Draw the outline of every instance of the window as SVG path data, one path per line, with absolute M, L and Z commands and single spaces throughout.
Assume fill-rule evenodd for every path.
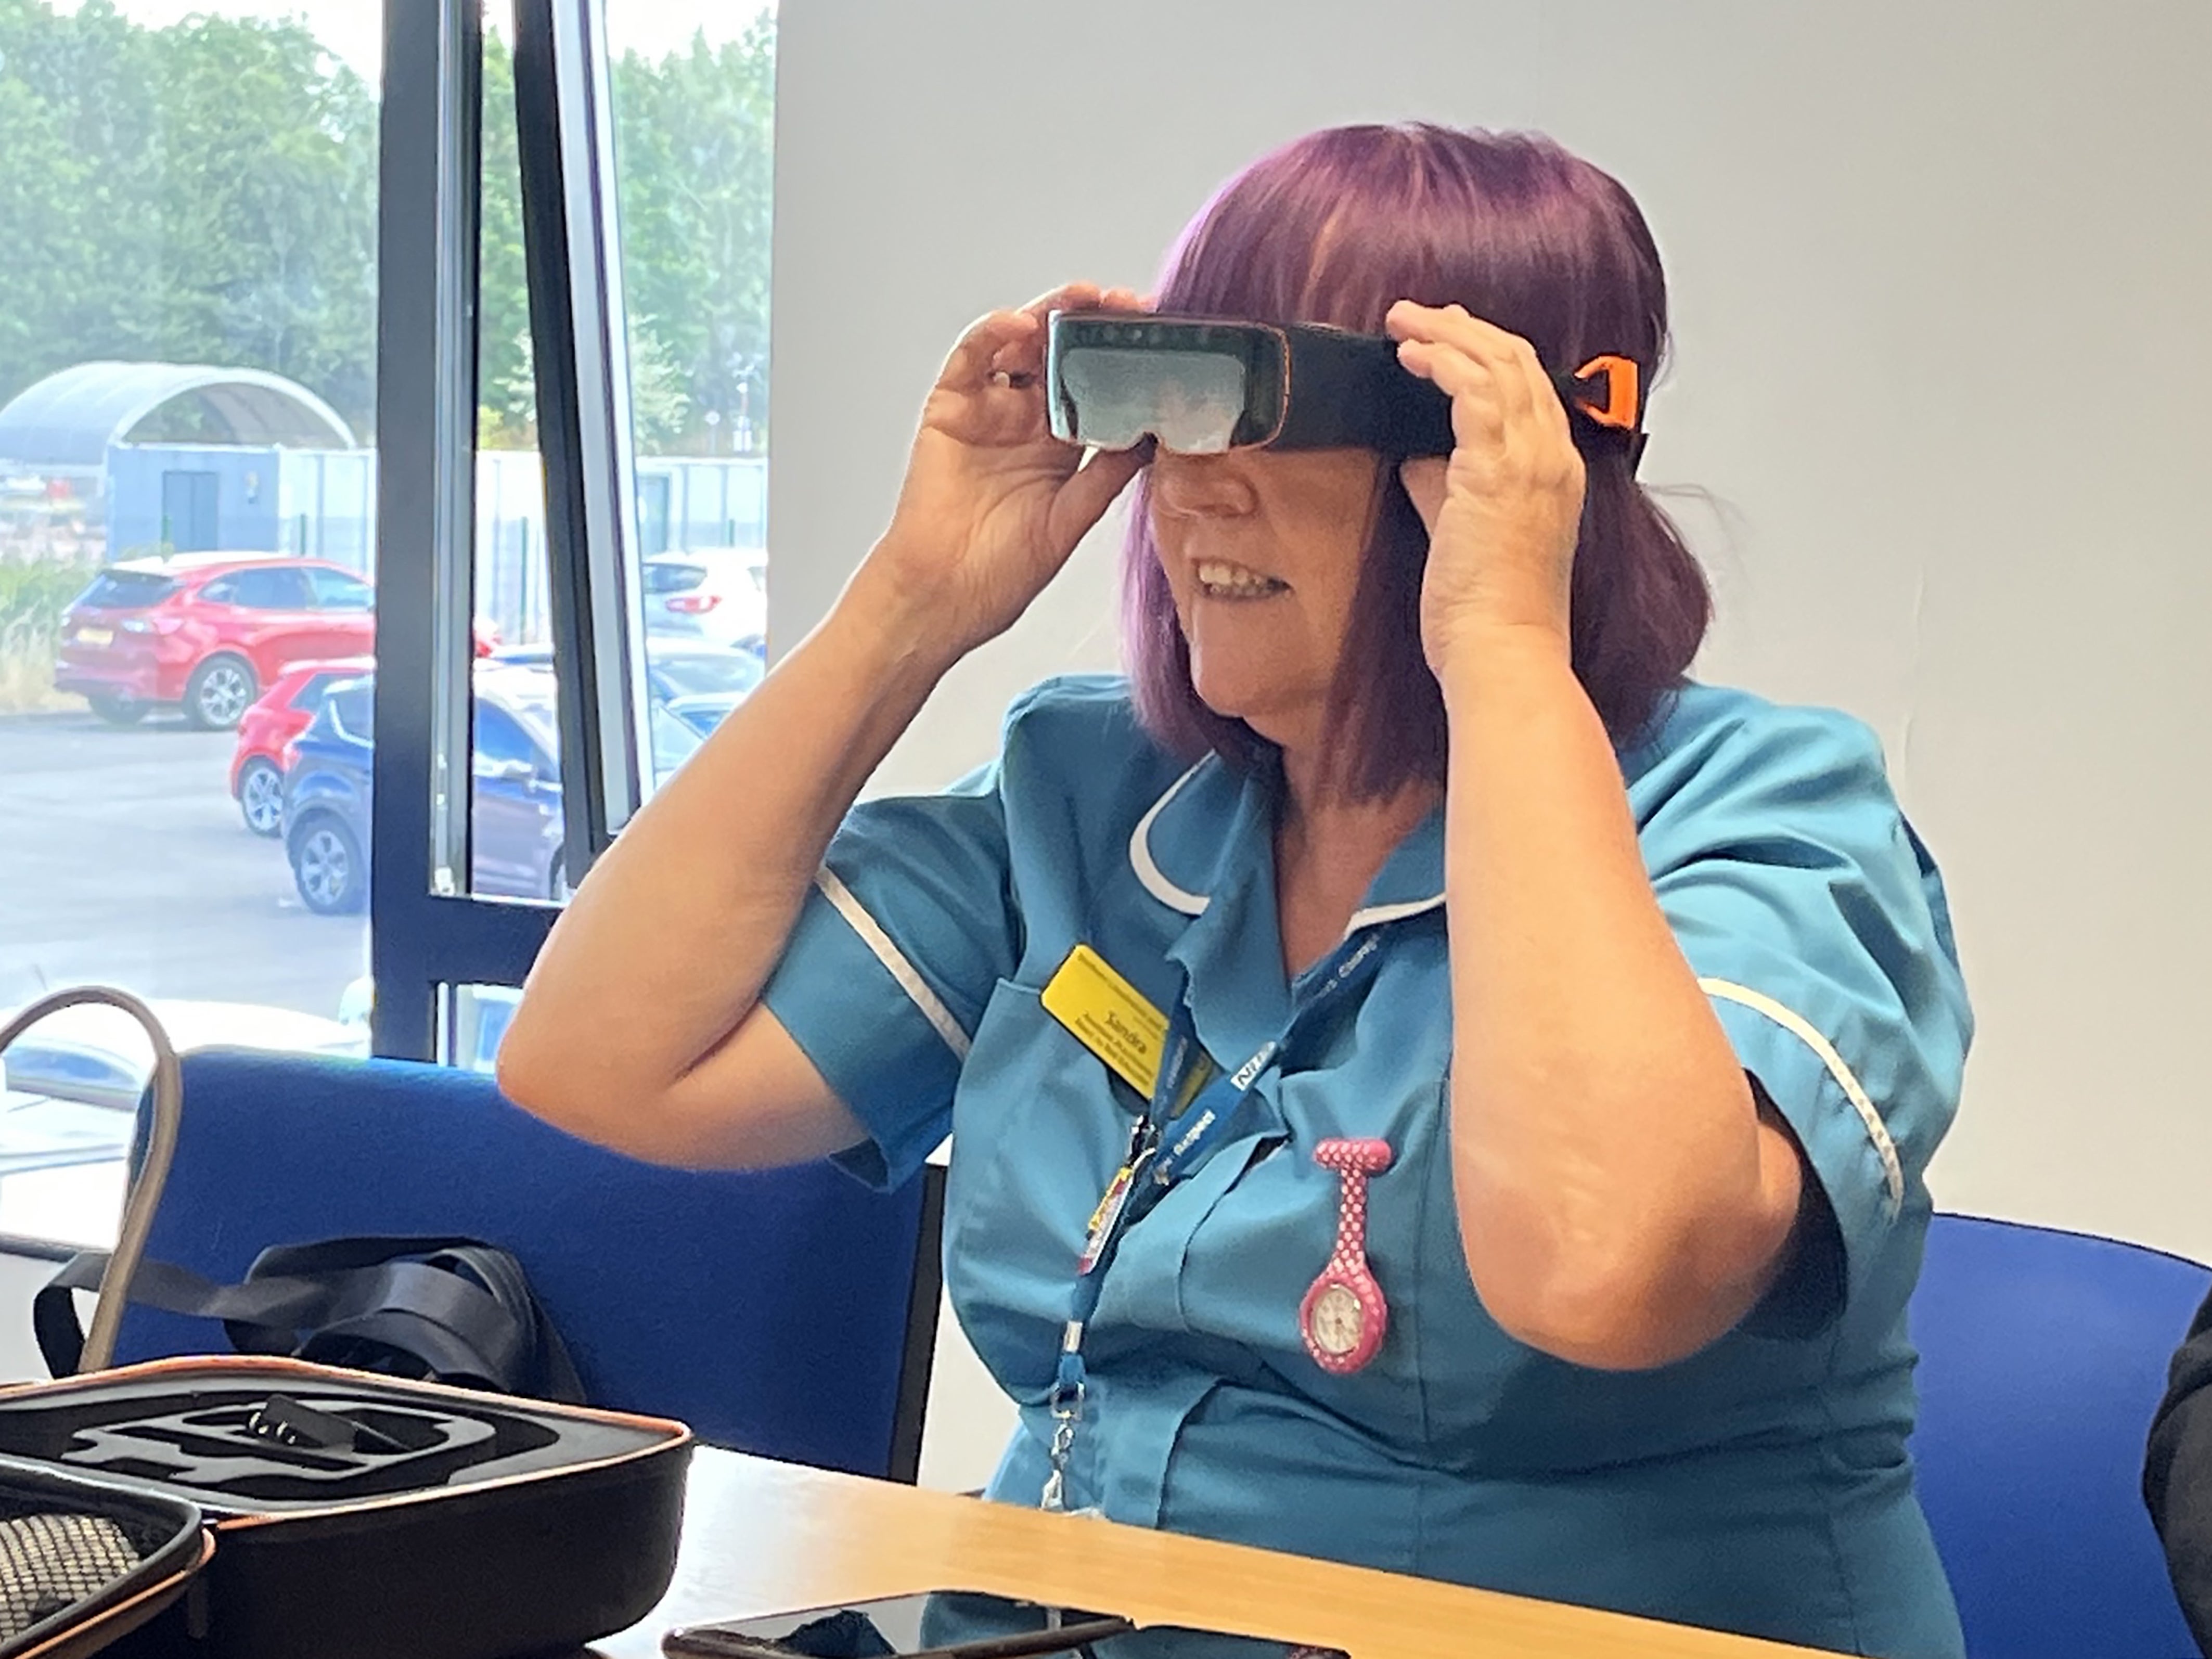
M 340 737 L 373 743 L 374 730 L 374 702 L 372 684 L 365 678 L 342 683 L 327 697 L 319 720 Z
M 374 608 L 374 590 L 368 583 L 345 573 L 321 567 L 310 567 L 306 573 L 313 594 L 313 604 L 319 608 L 331 610 L 368 611 Z
M 761 678 L 766 653 L 766 471 L 770 421 L 769 356 L 775 17 L 772 6 L 754 14 L 702 0 L 680 0 L 652 9 L 607 7 L 621 295 L 627 343 L 630 450 L 639 499 L 653 508 L 630 546 L 644 617 L 645 660 L 633 694 L 653 709 L 653 780 L 672 771 L 670 723 L 695 743 Z
M 650 665 L 657 701 L 665 702 L 688 696 L 741 696 L 757 687 L 762 677 L 760 667 L 747 653 L 681 651 L 671 647 L 653 654 Z
M 555 728 L 552 587 L 566 581 L 586 597 L 592 647 L 586 737 L 562 778 L 562 859 L 611 831 L 760 678 L 764 652 L 765 302 L 774 38 L 772 14 L 736 16 L 708 0 L 678 0 L 647 13 L 580 0 L 509 0 L 487 15 L 483 54 L 474 570 L 477 605 L 498 635 L 497 661 L 538 677 L 531 690 Z M 535 22 L 545 55 L 570 34 L 606 40 L 606 58 L 582 70 L 576 98 L 516 101 L 532 70 L 526 33 Z M 561 379 L 550 392 L 531 305 L 556 309 L 581 347 L 550 366 Z M 538 275 L 547 293 L 528 296 L 527 232 L 558 251 L 560 270 Z M 580 522 L 591 550 L 585 561 L 556 562 L 549 528 Z M 590 432 L 540 429 L 542 398 L 580 412 Z M 434 870 L 458 866 L 458 836 L 448 833 L 433 848 Z M 611 160 L 613 207 L 585 179 Z M 479 677 L 474 738 L 481 758 L 488 731 Z M 713 550 L 700 558 L 640 556 L 670 547 Z M 590 386 L 592 338 L 610 343 Z M 576 250 L 596 246 L 612 257 L 578 265 Z M 484 859 L 471 857 L 472 890 L 483 891 Z M 470 794 L 479 843 L 487 797 Z M 552 525 L 537 516 L 551 492 Z M 617 691 L 626 661 L 635 686 Z
M 533 771 L 538 768 L 542 759 L 539 750 L 513 714 L 500 707 L 480 698 L 477 704 L 475 750 L 478 762 L 489 763 L 487 770 L 506 765 L 518 765 Z
M 704 580 L 705 567 L 671 558 L 655 558 L 647 561 L 644 568 L 642 585 L 644 592 L 650 598 L 685 592 L 696 587 Z
M 0 9 L 0 236 L 9 276 L 0 286 L 0 1012 L 72 983 L 111 982 L 148 998 L 181 1046 L 216 1042 L 362 1052 L 366 1034 L 337 1017 L 367 959 L 365 917 L 318 915 L 303 902 L 285 837 L 254 832 L 234 781 L 274 764 L 294 726 L 241 765 L 240 721 L 291 662 L 366 652 L 367 644 L 307 630 L 310 588 L 296 567 L 225 572 L 201 586 L 184 549 L 267 553 L 343 547 L 358 580 L 369 576 L 362 510 L 376 465 L 380 8 L 344 0 L 195 0 L 191 6 L 24 0 Z M 114 1105 L 114 1085 L 132 1097 L 149 1059 L 126 1021 L 63 1017 L 37 1034 L 52 1066 L 12 1066 L 0 1135 L 0 1231 L 108 1237 L 131 1113 Z
M 266 611 L 310 609 L 314 602 L 304 573 L 295 568 L 243 570 L 231 579 L 234 592 L 234 603 L 244 609 Z
M 331 686 L 347 676 L 336 673 L 313 674 L 307 678 L 293 696 L 290 707 L 311 715 L 319 709 Z
M 177 592 L 179 585 L 174 577 L 151 572 L 111 568 L 97 575 L 74 603 L 78 607 L 104 609 L 134 609 L 151 607 Z

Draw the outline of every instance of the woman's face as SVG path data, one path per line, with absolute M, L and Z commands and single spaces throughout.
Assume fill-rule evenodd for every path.
M 1150 524 L 1188 647 L 1194 690 L 1216 714 L 1243 720 L 1262 736 L 1291 749 L 1318 743 L 1357 592 L 1379 472 L 1377 458 L 1364 448 L 1277 453 L 1253 449 L 1203 457 L 1159 452 L 1150 468 Z

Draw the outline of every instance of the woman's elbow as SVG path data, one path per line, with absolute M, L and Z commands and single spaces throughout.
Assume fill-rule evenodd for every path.
M 729 1162 L 677 1112 L 632 1086 L 625 1088 L 564 1063 L 562 1057 L 526 1043 L 515 1045 L 510 1037 L 502 1043 L 495 1061 L 495 1079 L 501 1092 L 511 1103 L 574 1137 L 641 1161 L 683 1167 L 724 1167 Z
M 1498 1229 L 1462 1226 L 1462 1244 L 1477 1296 L 1493 1321 L 1514 1340 L 1568 1363 L 1604 1370 L 1646 1370 L 1676 1364 L 1702 1351 L 1737 1327 L 1773 1279 L 1777 1257 L 1759 1227 L 1728 1227 L 1710 1221 L 1672 1238 L 1621 1235 L 1563 1249 L 1558 1238 L 1516 1238 Z
M 580 1133 L 586 1133 L 577 1120 L 590 1115 L 589 1087 L 580 1086 L 578 1069 L 539 1035 L 535 1024 L 520 1010 L 501 1039 L 495 1058 L 495 1078 L 501 1093 L 514 1104 L 552 1124 Z
M 624 1120 L 635 1121 L 637 1113 L 619 1111 L 618 1090 L 602 1066 L 563 1037 L 557 1022 L 547 1020 L 526 995 L 502 1037 L 495 1059 L 495 1079 L 502 1095 L 518 1107 L 570 1133 L 605 1145 L 617 1144 L 611 1137 Z
M 1472 1249 L 1468 1256 L 1477 1296 L 1492 1319 L 1507 1336 L 1529 1348 L 1575 1365 L 1601 1370 L 1630 1371 L 1658 1369 L 1692 1356 L 1723 1334 L 1727 1327 L 1670 1305 L 1671 1299 L 1656 1291 L 1647 1275 L 1626 1272 L 1539 1275 L 1479 1264 Z

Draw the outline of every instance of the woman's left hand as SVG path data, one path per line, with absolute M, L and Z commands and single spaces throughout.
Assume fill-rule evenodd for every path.
M 1579 531 L 1585 476 L 1564 404 L 1528 342 L 1475 317 L 1456 304 L 1436 309 L 1401 300 L 1387 313 L 1386 325 L 1405 368 L 1433 382 L 1450 396 L 1455 447 L 1449 460 L 1426 457 L 1404 462 L 1400 474 L 1431 535 L 1431 548 L 1423 583 L 1421 623 L 1425 655 L 1439 675 L 1452 655 L 1481 635 L 1528 629 L 1567 649 L 1570 579 Z

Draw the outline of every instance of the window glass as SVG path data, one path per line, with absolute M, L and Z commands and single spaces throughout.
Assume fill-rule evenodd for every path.
M 681 592 L 697 587 L 707 574 L 702 566 L 665 557 L 646 560 L 643 569 L 642 591 L 649 596 Z
M 653 779 L 662 780 L 757 682 L 764 665 L 766 483 L 771 412 L 769 359 L 776 11 L 706 0 L 667 0 L 653 7 L 608 6 L 622 279 L 626 308 L 639 530 L 636 544 L 647 656 L 640 694 L 652 702 Z
M 556 894 L 562 808 L 556 775 L 544 780 L 552 787 L 527 793 L 494 781 L 501 765 L 538 762 L 533 747 L 512 713 L 520 688 L 538 682 L 550 706 L 553 680 L 544 472 L 538 446 L 535 368 L 526 275 L 513 55 L 514 22 L 512 0 L 489 0 L 484 12 L 478 324 L 478 398 L 474 586 L 480 636 L 497 645 L 473 679 L 469 890 L 489 897 L 550 900 Z
M 647 655 L 641 685 L 652 750 L 647 787 L 666 777 L 762 677 L 767 618 L 763 579 L 769 401 L 767 354 L 775 40 L 775 11 L 708 0 L 659 0 L 653 6 L 606 6 L 626 334 L 629 355 L 639 585 Z M 534 691 L 503 677 L 504 699 L 555 750 L 547 556 L 514 136 L 511 0 L 487 8 L 476 576 L 478 611 L 498 635 L 489 665 L 534 673 Z M 532 855 L 560 837 L 558 787 L 539 792 L 526 813 L 509 790 L 473 795 L 471 890 L 510 896 L 556 896 L 557 883 Z M 486 678 L 477 677 L 477 755 L 487 750 Z
M 362 637 L 225 635 L 206 590 L 180 599 L 176 551 L 315 552 L 368 577 L 368 503 L 373 499 L 380 8 L 355 0 L 15 1 L 0 7 L 0 1013 L 64 985 L 107 981 L 147 997 L 182 1048 L 218 1042 L 362 1052 L 366 1038 L 336 1017 L 367 961 L 364 915 L 317 913 L 301 898 L 285 824 L 265 814 L 254 830 L 238 780 L 266 777 L 306 725 L 295 711 L 267 726 L 245 713 L 290 661 L 366 653 Z M 65 1014 L 40 1039 L 79 1067 L 12 1067 L 0 1124 L 0 1231 L 96 1243 L 112 1235 L 129 1118 L 99 1078 L 142 1079 L 149 1059 L 127 1020 Z M 307 588 L 295 569 L 282 598 L 278 608 L 305 605 Z M 138 614 L 165 601 L 186 627 Z
M 310 716 L 319 710 L 332 684 L 349 676 L 336 672 L 310 675 L 301 685 L 293 696 L 290 706 L 295 709 Z
M 174 577 L 151 572 L 112 569 L 98 574 L 74 602 L 78 609 L 143 608 L 153 606 L 176 592 L 179 585 Z
M 513 715 L 492 702 L 480 696 L 477 705 L 476 753 L 479 760 L 495 763 L 520 763 L 535 767 L 539 758 L 538 749 Z
M 373 608 L 374 591 L 369 584 L 346 573 L 320 567 L 310 567 L 306 573 L 313 594 L 313 604 L 323 609 L 367 611 Z
M 501 986 L 469 985 L 451 987 L 445 1022 L 445 1056 L 448 1064 L 489 1074 L 495 1070 L 497 1052 L 521 995 L 520 989 Z
M 374 741 L 374 699 L 372 684 L 365 679 L 343 683 L 330 694 L 319 719 L 325 726 L 334 728 L 339 736 L 366 741 Z
M 654 654 L 651 667 L 658 701 L 702 695 L 742 696 L 757 687 L 762 676 L 758 665 L 746 653 L 681 650 L 671 645 Z
M 700 747 L 701 732 L 684 721 L 667 704 L 656 702 L 651 712 L 651 737 L 654 767 L 658 780 L 663 780 Z
M 232 602 L 244 608 L 256 610 L 305 610 L 312 605 L 311 592 L 303 572 L 295 567 L 242 570 L 230 579 L 236 594 Z
M 205 583 L 193 595 L 197 602 L 204 605 L 234 605 L 240 603 L 237 579 L 228 577 L 219 577 Z

